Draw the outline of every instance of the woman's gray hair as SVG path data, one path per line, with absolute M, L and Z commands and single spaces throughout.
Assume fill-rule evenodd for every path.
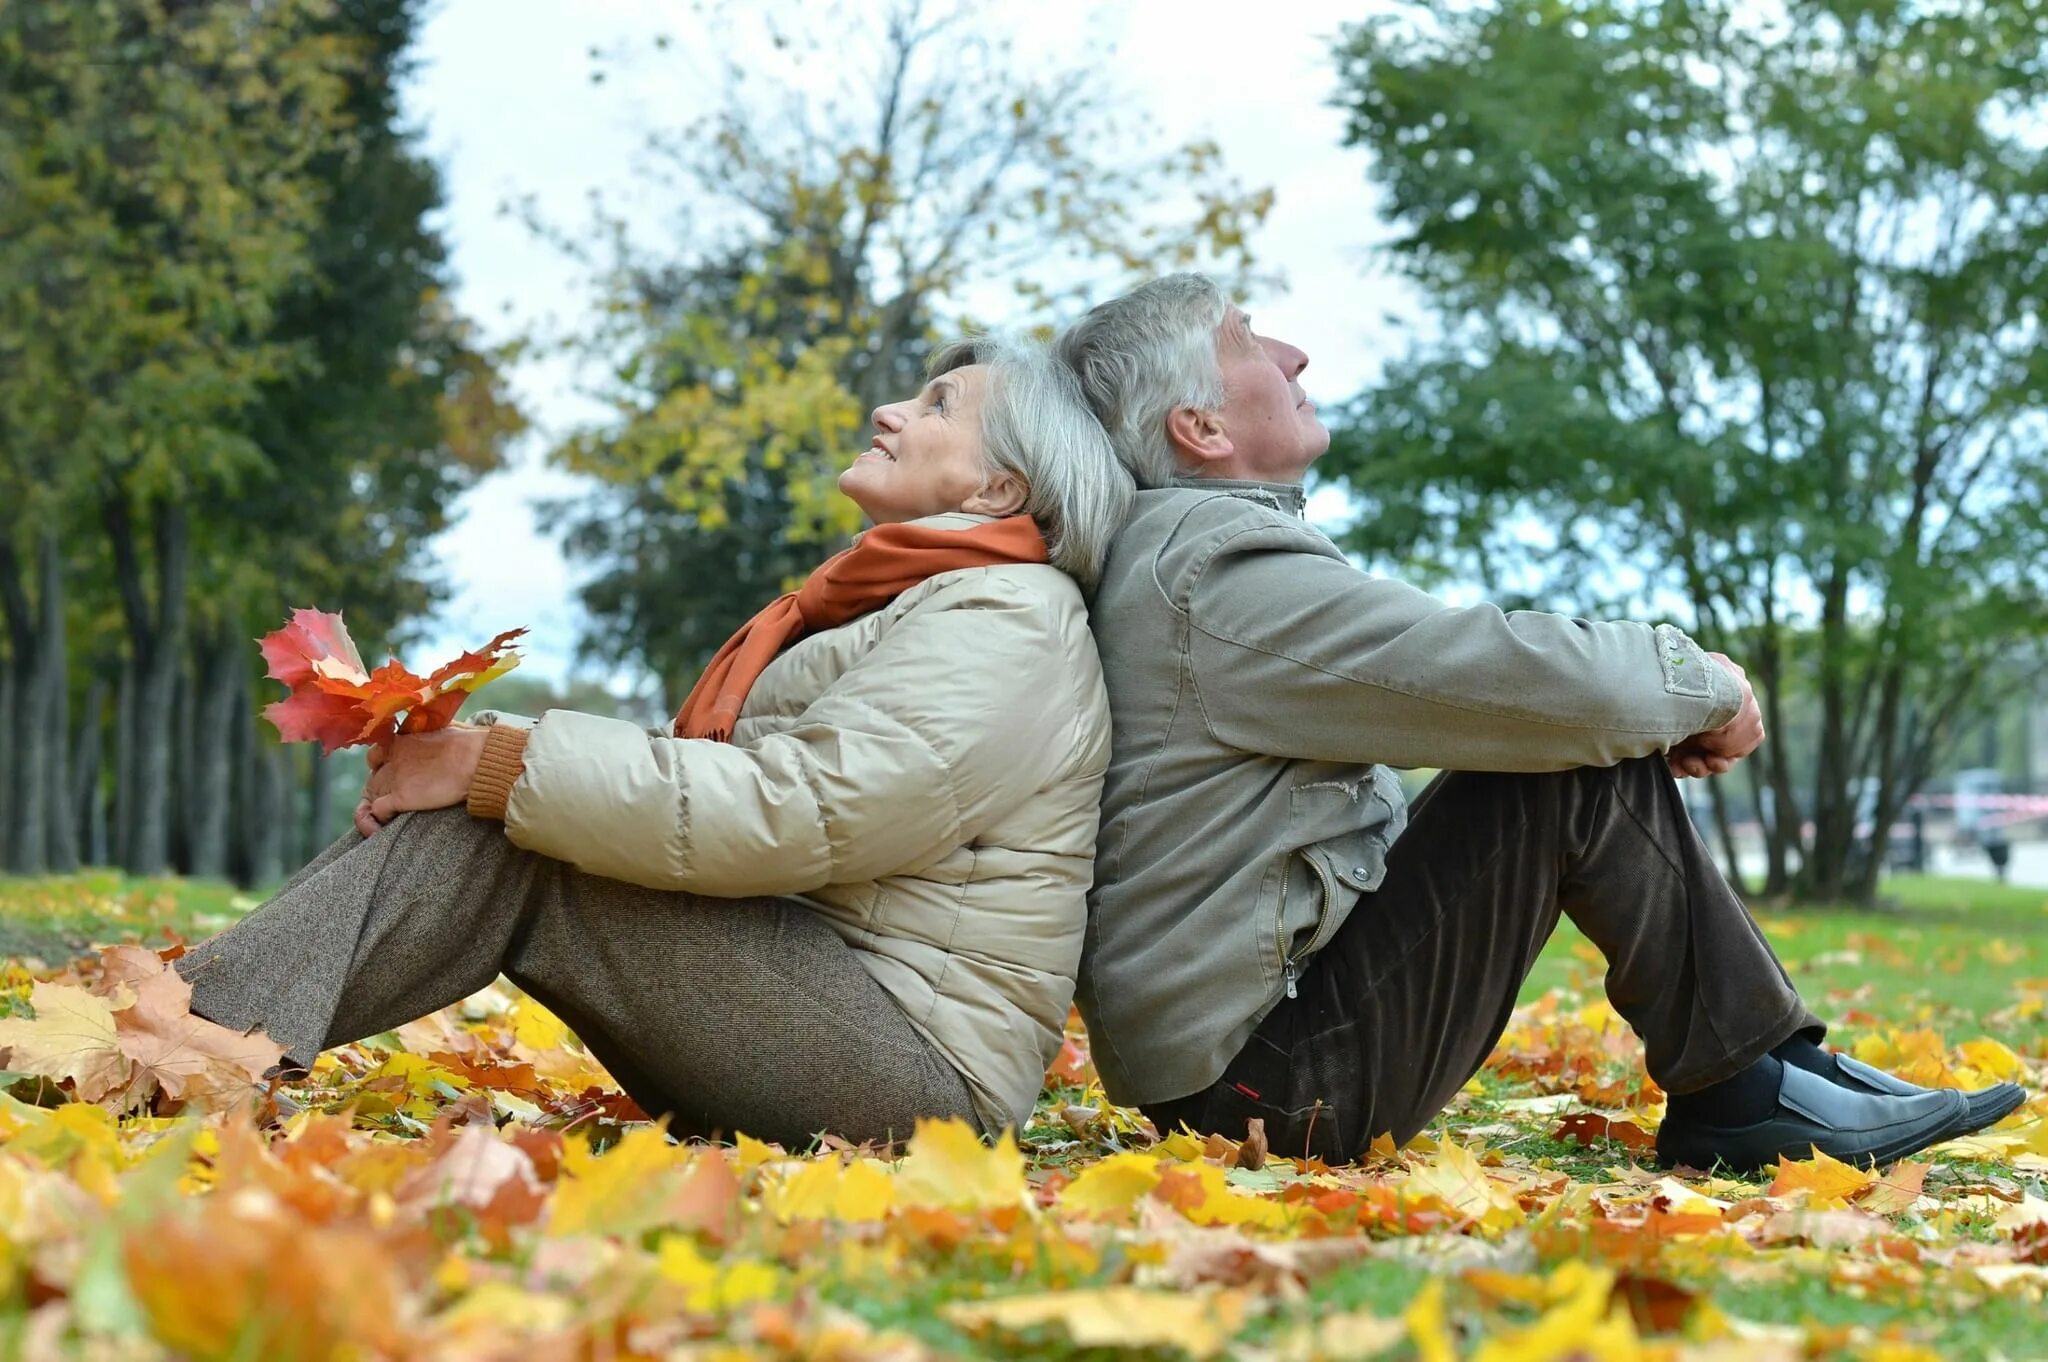
M 1022 481 L 1027 490 L 1022 510 L 1034 519 L 1046 539 L 1051 563 L 1088 588 L 1096 584 L 1111 540 L 1128 513 L 1135 488 L 1083 398 L 1077 379 L 1041 343 L 983 335 L 951 342 L 934 351 L 927 366 L 931 377 L 979 363 L 989 369 L 982 402 L 983 461 L 989 473 L 1006 472 Z
M 1162 276 L 1092 309 L 1056 340 L 1056 356 L 1076 375 L 1085 399 L 1111 440 L 1117 456 L 1142 488 L 1167 487 L 1181 470 L 1167 432 L 1167 415 L 1182 407 L 1214 412 L 1224 404 L 1225 395 L 1217 348 L 1218 332 L 1230 315 L 1229 301 L 1214 282 L 1197 273 Z

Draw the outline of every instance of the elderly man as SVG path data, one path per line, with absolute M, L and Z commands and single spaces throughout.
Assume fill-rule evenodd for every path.
M 1671 1096 L 1657 1147 L 1665 1163 L 1749 1169 L 1815 1148 L 1857 1162 L 1887 1161 L 1996 1121 L 2025 1098 L 2014 1084 L 1970 1094 L 1922 1089 L 1819 1047 L 1824 1032 L 1696 836 L 1673 777 L 1719 774 L 1755 750 L 1765 733 L 1743 670 L 1670 626 L 1449 606 L 1398 581 L 1365 575 L 1304 521 L 1302 479 L 1329 439 L 1298 381 L 1308 356 L 1255 330 L 1208 279 L 1184 274 L 1157 280 L 1089 312 L 1059 345 L 1142 492 L 1113 549 L 1091 613 L 1111 696 L 1113 739 L 1079 1001 L 1108 1094 L 1161 1122 L 1240 1136 L 1260 1116 L 1275 1152 L 1347 1161 L 1384 1132 L 1403 1142 L 1423 1128 L 1477 1070 L 1504 1029 L 1520 986 L 1562 912 L 1605 954 L 1608 998 L 1644 1041 L 1649 1073 Z M 1409 811 L 1393 767 L 1445 770 Z

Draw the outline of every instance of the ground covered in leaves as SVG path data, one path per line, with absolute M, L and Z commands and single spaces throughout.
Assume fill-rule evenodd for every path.
M 555 1018 L 502 986 L 390 1035 L 328 1054 L 307 1080 L 247 1096 L 269 1056 L 181 1023 L 179 986 L 154 950 L 120 949 L 65 963 L 83 942 L 169 947 L 251 906 L 219 892 L 88 878 L 0 886 L 0 1358 L 449 1359 L 1084 1357 L 1529 1359 L 2026 1357 L 2048 1352 L 2048 893 L 1954 906 L 1925 884 L 1906 913 L 1769 915 L 1766 925 L 1843 1048 L 1925 1083 L 2025 1082 L 2036 1096 L 1999 1129 L 1874 1174 L 1819 1160 L 1790 1162 L 1753 1180 L 1659 1173 L 1648 1153 L 1662 1098 L 1640 1078 L 1638 1046 L 1599 999 L 1597 958 L 1569 934 L 1556 942 L 1495 1058 L 1426 1138 L 1335 1169 L 1258 1146 L 1157 1131 L 1102 1100 L 1077 1029 L 1031 1127 L 989 1149 L 956 1126 L 925 1126 L 903 1151 L 673 1145 L 634 1112 Z

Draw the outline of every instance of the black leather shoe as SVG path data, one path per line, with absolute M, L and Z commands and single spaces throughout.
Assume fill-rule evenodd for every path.
M 1964 1126 L 1950 1133 L 1949 1138 L 1956 1138 L 1991 1126 L 2019 1107 L 2026 1099 L 2026 1090 L 2016 1083 L 2002 1082 L 1983 1089 L 1964 1092 L 1969 1119 Z M 1898 1096 L 1906 1096 L 1935 1091 L 1912 1083 L 1843 1054 L 1834 1055 L 1838 1069 L 1844 1078 L 1874 1093 Z
M 1816 1149 L 1842 1161 L 1865 1166 L 1891 1162 L 1961 1133 L 1969 1118 L 1969 1105 L 1960 1091 L 1929 1090 L 1906 1094 L 1858 1092 L 1788 1063 L 1783 1068 L 1777 1111 L 1763 1121 L 1739 1127 L 1721 1127 L 1682 1117 L 1667 1117 L 1657 1133 L 1657 1157 L 1664 1167 L 1683 1165 L 1705 1170 L 1719 1164 L 1733 1171 L 1749 1172 L 1785 1158 L 1808 1159 Z

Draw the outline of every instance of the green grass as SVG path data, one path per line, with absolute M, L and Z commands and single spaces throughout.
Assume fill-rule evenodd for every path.
M 1851 1032 L 1867 1017 L 1891 1027 L 1931 1027 L 1958 1041 L 1989 1033 L 2023 1053 L 2048 1054 L 2048 1010 L 2030 1011 L 2019 1004 L 2048 990 L 2048 967 L 2048 890 L 2014 888 L 1987 881 L 1902 876 L 1886 880 L 1885 893 L 1897 903 L 1881 909 L 1807 908 L 1764 910 L 1757 917 L 1796 985 L 1822 1016 L 1844 1021 Z M 1592 944 L 1567 922 L 1549 944 L 1521 994 L 1526 1002 L 1557 986 L 1597 996 L 1604 967 Z
M 1880 897 L 1906 912 L 1923 911 L 1964 912 L 2037 918 L 2048 930 L 2048 889 L 2002 884 L 1994 880 L 1918 875 L 1901 875 L 1885 878 L 1880 887 Z
M 96 945 L 132 941 L 161 944 L 174 935 L 197 940 L 228 925 L 259 900 L 223 883 L 172 878 L 140 879 L 98 867 L 71 875 L 28 879 L 0 876 L 0 958 L 34 958 L 53 968 Z

